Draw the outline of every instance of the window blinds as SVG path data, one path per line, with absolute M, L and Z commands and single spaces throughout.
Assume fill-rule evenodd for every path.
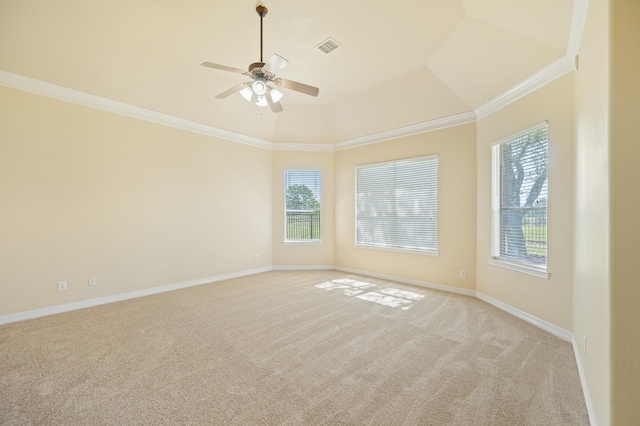
M 376 247 L 438 252 L 438 156 L 429 156 L 361 166 L 356 168 L 356 245 Z
M 514 261 L 536 267 L 546 268 L 547 240 L 547 152 L 548 148 L 547 123 L 526 130 L 492 146 L 492 258 Z

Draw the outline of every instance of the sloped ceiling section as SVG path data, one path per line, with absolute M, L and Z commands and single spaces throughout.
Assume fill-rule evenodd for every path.
M 358 1 L 264 0 L 269 12 L 264 21 L 264 60 L 276 52 L 291 62 L 277 76 L 320 87 L 318 98 L 284 90 L 283 112 L 278 114 L 246 102 L 239 94 L 219 101 L 215 95 L 248 79 L 241 75 L 200 67 L 200 62 L 209 61 L 242 69 L 259 60 L 259 24 L 255 0 L 109 0 L 0 0 L 0 70 L 24 76 L 212 127 L 271 142 L 331 144 L 473 111 L 566 54 L 572 20 L 573 0 L 410 0 L 392 3 L 380 0 Z M 313 48 L 330 36 L 343 46 L 326 55 Z

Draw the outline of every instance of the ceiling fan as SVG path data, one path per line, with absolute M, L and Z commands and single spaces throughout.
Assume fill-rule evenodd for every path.
M 319 92 L 319 88 L 301 83 L 276 77 L 276 73 L 289 63 L 287 60 L 279 55 L 275 54 L 265 63 L 263 61 L 263 50 L 262 31 L 263 27 L 262 23 L 263 19 L 268 13 L 268 9 L 264 6 L 258 5 L 255 10 L 260 17 L 260 62 L 250 64 L 247 71 L 223 65 L 203 61 L 202 66 L 240 74 L 251 77 L 252 81 L 246 82 L 233 87 L 217 95 L 216 98 L 223 99 L 238 91 L 246 100 L 255 102 L 259 106 L 270 106 L 271 110 L 275 113 L 283 111 L 283 108 L 279 101 L 284 96 L 281 92 L 270 84 L 287 89 L 292 90 L 312 96 L 317 96 Z

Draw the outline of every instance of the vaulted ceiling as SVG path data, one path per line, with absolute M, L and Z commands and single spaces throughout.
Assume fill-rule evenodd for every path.
M 199 66 L 204 60 L 243 69 L 259 59 L 260 20 L 253 0 L 0 0 L 0 69 L 9 72 L 266 141 L 297 143 L 334 143 L 474 111 L 567 54 L 574 0 L 446 0 L 358 1 L 264 0 L 270 12 L 264 19 L 264 60 L 276 53 L 290 61 L 277 76 L 320 87 L 318 98 L 283 89 L 283 112 L 274 115 L 269 108 L 249 104 L 238 93 L 221 101 L 214 96 L 248 79 L 244 76 Z M 328 54 L 320 53 L 315 47 L 330 36 L 342 45 Z

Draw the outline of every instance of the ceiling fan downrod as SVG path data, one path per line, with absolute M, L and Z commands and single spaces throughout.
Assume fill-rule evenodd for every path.
M 260 63 L 263 63 L 263 18 L 267 15 L 268 11 L 266 7 L 262 5 L 258 5 L 256 8 L 256 11 L 260 17 Z
M 260 62 L 250 64 L 247 71 L 224 65 L 203 61 L 202 66 L 249 76 L 252 81 L 239 84 L 217 95 L 216 98 L 223 99 L 238 92 L 248 101 L 254 102 L 259 106 L 269 106 L 274 113 L 282 112 L 283 110 L 280 100 L 283 95 L 277 88 L 282 88 L 295 91 L 312 96 L 318 96 L 319 88 L 294 81 L 276 77 L 276 73 L 288 64 L 288 60 L 274 53 L 266 64 L 263 60 L 263 18 L 268 14 L 268 9 L 262 5 L 257 5 L 256 10 L 260 18 Z M 278 87 L 269 86 L 269 82 Z

